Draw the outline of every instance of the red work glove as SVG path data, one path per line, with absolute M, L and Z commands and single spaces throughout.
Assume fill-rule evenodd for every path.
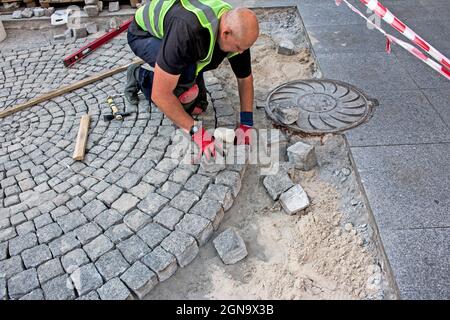
M 235 145 L 243 145 L 243 144 L 247 145 L 251 145 L 252 143 L 252 131 L 253 127 L 244 125 L 241 124 L 240 127 L 235 130 Z
M 216 154 L 216 149 L 220 152 L 222 152 L 222 146 L 202 127 L 201 129 L 192 136 L 192 139 L 197 145 L 200 149 L 199 155 L 198 155 L 196 161 L 197 159 L 198 161 L 202 154 L 205 154 L 206 160 L 209 161 L 211 157 L 211 156 L 215 158 Z

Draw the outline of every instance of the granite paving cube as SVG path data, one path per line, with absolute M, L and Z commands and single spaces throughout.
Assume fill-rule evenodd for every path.
M 32 247 L 36 246 L 38 242 L 37 239 L 36 234 L 32 233 L 27 234 L 22 236 L 19 236 L 10 240 L 9 241 L 9 253 L 12 257 L 19 254 L 26 249 L 32 248 Z
M 186 191 L 181 191 L 179 194 L 174 197 L 170 203 L 171 206 L 183 212 L 188 212 L 191 207 L 198 201 L 199 201 L 199 197 L 193 193 Z
M 7 292 L 7 282 L 5 277 L 0 277 L 0 301 L 3 301 L 8 299 Z
M 124 215 L 125 214 L 129 212 L 136 207 L 140 200 L 132 195 L 128 193 L 125 193 L 121 195 L 119 199 L 114 202 L 111 207 L 119 212 Z
M 110 205 L 120 197 L 123 191 L 124 190 L 115 185 L 111 185 L 111 186 L 97 196 L 97 200 L 98 199 L 109 205 Z
M 157 274 L 158 278 L 160 282 L 164 281 L 169 278 L 175 273 L 178 268 L 176 258 L 171 254 L 163 249 L 162 247 L 158 246 L 150 253 L 143 257 L 141 261 Z
M 162 240 L 170 234 L 170 231 L 156 223 L 150 223 L 139 231 L 138 231 L 137 235 L 151 248 L 155 248 L 158 244 L 160 244 Z
M 223 185 L 230 187 L 233 195 L 235 197 L 237 197 L 241 187 L 241 178 L 239 173 L 232 171 L 226 170 L 221 172 L 216 176 L 215 181 L 216 184 Z
M 24 269 L 22 263 L 21 257 L 19 256 L 15 256 L 8 259 L 0 261 L 0 277 L 4 277 L 9 278 L 23 271 Z
M 107 230 L 110 227 L 122 221 L 122 215 L 114 209 L 110 209 L 103 212 L 94 219 L 94 220 L 103 230 Z
M 120 187 L 126 190 L 128 190 L 138 184 L 142 177 L 141 175 L 134 172 L 128 172 L 119 180 L 118 180 L 116 184 Z
M 161 160 L 155 168 L 157 170 L 164 173 L 169 174 L 177 167 L 179 162 L 173 159 L 167 158 L 165 158 Z
M 28 221 L 26 222 L 21 224 L 17 226 L 16 225 L 16 230 L 19 236 L 20 236 L 33 232 L 35 232 L 35 229 L 33 221 Z
M 64 275 L 60 276 L 49 281 L 43 284 L 42 287 L 44 294 L 46 300 L 72 300 L 76 298 L 75 292 L 74 291 L 73 284 L 68 275 L 64 274 Z
M 67 273 L 71 273 L 73 272 L 81 266 L 82 266 L 89 263 L 90 261 L 86 254 L 82 249 L 78 248 L 68 253 L 62 257 L 61 258 L 61 262 L 64 269 Z
M 37 246 L 30 249 L 24 250 L 21 255 L 25 266 L 28 269 L 36 267 L 49 260 L 52 259 L 52 255 L 47 245 L 43 244 Z
M 117 244 L 117 247 L 125 258 L 129 263 L 133 263 L 151 251 L 151 249 L 146 245 L 144 241 L 137 236 L 132 236 L 132 237 Z
M 47 214 L 43 214 L 37 217 L 33 220 L 35 225 L 37 229 L 41 228 L 49 224 L 53 223 L 52 216 L 51 218 L 50 214 L 46 213 Z
M 83 247 L 84 250 L 92 261 L 96 261 L 99 257 L 110 250 L 114 247 L 114 245 L 106 236 L 102 234 Z
M 157 188 L 157 193 L 167 198 L 172 199 L 174 198 L 176 194 L 178 194 L 182 187 L 181 185 L 170 181 L 166 181 L 158 190 Z
M 0 243 L 0 261 L 6 259 L 7 257 L 7 253 L 8 243 L 6 242 L 2 242 L 4 243 Z
M 45 227 L 38 229 L 36 233 L 38 237 L 39 243 L 44 244 L 42 243 L 47 243 L 57 238 L 62 235 L 63 232 L 57 223 L 52 223 L 50 224 L 45 226 Z
M 142 182 L 128 191 L 136 197 L 142 200 L 143 199 L 150 193 L 155 191 L 155 187 L 145 182 Z
M 0 242 L 3 242 L 13 238 L 17 235 L 15 229 L 12 227 L 7 228 L 2 230 L 0 230 Z
M 75 270 L 70 276 L 73 283 L 78 293 L 78 295 L 82 295 L 97 289 L 103 285 L 103 280 L 101 276 L 98 272 L 93 263 L 85 265 Z
M 100 300 L 100 298 L 97 292 L 96 291 L 92 291 L 88 293 L 84 295 L 83 295 L 76 299 L 77 300 Z
M 200 246 L 204 245 L 211 236 L 213 232 L 213 228 L 212 224 L 209 220 L 197 215 L 191 214 L 186 214 L 180 222 L 176 225 L 175 229 L 193 236 L 197 241 Z
M 20 300 L 32 300 L 36 301 L 40 300 L 44 300 L 44 295 L 42 289 L 36 289 L 34 290 L 28 294 L 19 299 Z
M 139 210 L 135 210 L 130 213 L 126 215 L 124 219 L 124 223 L 132 230 L 135 232 L 147 224 L 152 221 L 152 217 L 148 215 Z
M 138 208 L 143 212 L 147 214 L 152 217 L 158 213 L 162 208 L 169 200 L 166 198 L 156 193 L 150 193 L 147 197 L 138 204 Z
M 102 300 L 133 300 L 133 296 L 129 290 L 121 280 L 116 278 L 110 280 L 105 284 L 97 290 L 99 295 Z
M 263 183 L 267 191 L 274 201 L 278 200 L 279 196 L 284 192 L 294 186 L 294 184 L 286 172 L 281 171 L 274 175 L 269 175 L 264 178 Z
M 35 289 L 39 287 L 39 281 L 38 281 L 36 269 L 30 269 L 21 272 L 8 279 L 8 294 L 11 299 L 17 299 L 21 297 Z
M 15 226 L 24 222 L 27 221 L 27 220 L 24 214 L 22 213 L 18 213 L 10 218 L 10 220 L 11 224 Z
M 71 212 L 70 211 L 66 206 L 59 206 L 50 212 L 51 217 L 55 220 L 58 218 L 67 214 Z
M 138 261 L 131 266 L 120 278 L 127 286 L 129 288 L 141 299 L 151 291 L 155 286 L 158 282 L 157 275 L 142 263 Z
M 83 245 L 87 243 L 99 235 L 102 231 L 102 230 L 96 223 L 92 222 L 87 224 L 86 224 L 78 228 L 73 231 L 77 238 Z
M 226 186 L 221 185 L 211 184 L 206 191 L 203 196 L 205 198 L 216 200 L 221 204 L 225 211 L 226 211 L 232 207 L 233 201 L 232 193 L 230 188 Z
M 168 176 L 170 176 L 166 173 L 161 172 L 154 169 L 152 169 L 144 176 L 143 181 L 148 183 L 156 187 L 159 187 L 168 180 Z
M 217 230 L 225 214 L 222 206 L 219 201 L 207 198 L 202 198 L 197 204 L 193 206 L 189 213 L 195 214 L 207 219 L 211 222 L 214 230 Z
M 213 243 L 220 257 L 225 264 L 233 264 L 241 260 L 247 256 L 247 250 L 244 242 L 240 235 L 232 228 L 228 228 L 213 240 Z
M 130 264 L 127 262 L 119 251 L 120 250 L 115 250 L 105 254 L 98 259 L 95 265 L 102 276 L 107 281 L 115 277 L 119 276 L 126 270 L 130 267 Z
M 88 222 L 85 216 L 79 211 L 73 211 L 73 212 L 58 218 L 56 218 L 56 221 L 63 231 L 66 233 L 75 229 L 78 227 L 88 223 Z
M 118 225 L 112 226 L 108 229 L 106 231 L 104 234 L 114 243 L 117 244 L 122 241 L 128 238 L 134 234 L 133 231 L 125 224 L 123 223 Z
M 53 255 L 53 257 L 58 257 L 72 250 L 81 246 L 81 244 L 74 234 L 73 233 L 69 233 L 64 235 L 53 241 L 49 244 L 50 249 Z
M 317 165 L 317 159 L 314 146 L 304 143 L 300 141 L 291 146 L 287 149 L 289 160 L 289 162 L 294 164 L 295 168 L 306 171 L 310 170 Z
M 75 197 L 66 203 L 67 208 L 72 211 L 74 211 L 82 208 L 85 204 L 79 197 Z
M 175 227 L 176 224 L 180 221 L 184 214 L 184 212 L 183 212 L 171 207 L 166 207 L 163 209 L 154 218 L 154 222 L 156 222 L 166 228 L 173 231 Z
M 178 264 L 182 267 L 186 266 L 198 255 L 199 249 L 195 238 L 189 235 L 179 231 L 173 231 L 169 236 L 165 238 L 161 244 L 161 247 L 165 250 L 171 253 L 176 257 Z
M 170 174 L 169 179 L 169 180 L 179 184 L 184 185 L 191 176 L 192 175 L 192 171 L 190 170 L 178 168 L 177 168 Z
M 42 284 L 64 273 L 63 267 L 62 266 L 58 258 L 55 258 L 41 265 L 37 268 L 38 277 L 41 284 Z
M 292 215 L 308 207 L 310 203 L 307 195 L 303 188 L 298 184 L 293 187 L 285 192 L 280 196 L 280 202 L 284 210 L 288 215 Z

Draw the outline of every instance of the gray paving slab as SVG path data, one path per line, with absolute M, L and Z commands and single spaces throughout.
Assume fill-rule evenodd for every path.
M 418 299 L 422 300 L 437 299 L 450 299 L 450 274 L 449 270 L 450 266 L 450 228 L 433 228 L 430 229 L 388 230 L 381 230 L 381 237 L 398 285 L 400 290 L 400 299 Z
M 347 136 L 351 146 L 389 145 L 394 144 L 410 144 L 419 143 L 450 142 L 450 131 L 447 123 L 446 125 L 440 115 L 422 92 L 418 90 L 408 90 L 404 91 L 392 91 L 376 94 L 380 104 L 375 110 L 374 114 L 369 122 L 352 130 L 348 131 Z
M 421 91 L 428 99 L 428 100 L 433 106 L 448 127 L 450 128 L 450 114 L 449 110 L 450 104 L 450 90 L 440 89 L 426 89 Z
M 368 197 L 372 209 L 380 230 L 389 229 L 450 227 L 450 216 L 447 211 L 450 206 L 450 164 L 448 160 L 450 156 L 450 144 L 431 144 L 429 145 L 392 146 L 368 147 L 353 147 L 352 152 Z
M 356 24 L 364 24 L 366 23 L 347 7 L 343 5 L 339 6 L 336 6 L 334 1 L 326 1 L 299 0 L 301 1 L 296 1 L 298 5 L 299 11 L 303 21 L 306 27 L 315 26 L 330 26 Z

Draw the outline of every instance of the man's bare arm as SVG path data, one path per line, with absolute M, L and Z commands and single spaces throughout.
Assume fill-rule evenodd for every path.
M 172 93 L 177 85 L 180 75 L 172 75 L 164 71 L 156 63 L 154 70 L 153 86 L 151 99 L 165 115 L 179 127 L 188 131 L 193 126 L 194 122 L 193 118 L 185 111 L 177 97 Z
M 238 85 L 238 89 L 240 100 L 241 112 L 253 112 L 254 93 L 253 76 L 254 75 L 251 75 L 245 78 L 239 78 L 237 79 Z

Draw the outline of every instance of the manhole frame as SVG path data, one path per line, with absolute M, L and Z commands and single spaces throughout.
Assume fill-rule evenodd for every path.
M 268 95 L 266 99 L 265 106 L 265 111 L 271 121 L 277 125 L 285 127 L 295 132 L 302 133 L 317 135 L 331 133 L 340 133 L 347 130 L 354 128 L 368 121 L 373 115 L 375 107 L 379 105 L 378 99 L 370 98 L 363 91 L 355 86 L 342 81 L 327 78 L 323 78 L 317 79 L 312 78 L 310 79 L 300 79 L 287 82 L 280 85 L 274 88 Z M 295 124 L 285 124 L 279 121 L 270 108 L 270 101 L 273 95 L 281 88 L 288 85 L 299 83 L 300 81 L 305 83 L 312 82 L 330 82 L 341 86 L 346 87 L 354 91 L 360 95 L 364 99 L 366 106 L 366 110 L 365 114 L 361 118 L 361 119 L 353 123 L 338 129 L 332 129 L 328 130 L 324 129 L 316 130 L 311 130 L 303 129 L 299 127 Z

